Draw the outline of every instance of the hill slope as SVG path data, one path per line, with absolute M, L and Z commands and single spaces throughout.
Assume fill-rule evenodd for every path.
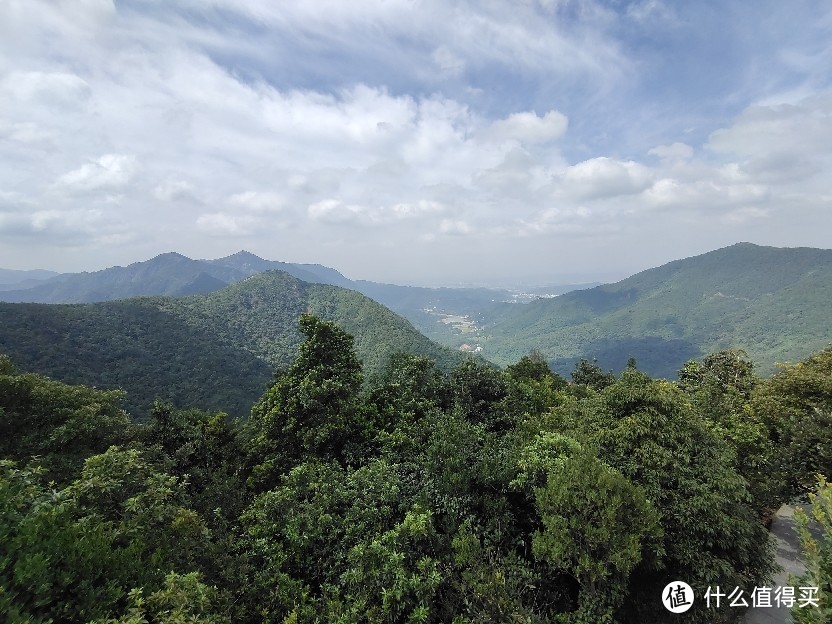
M 226 410 L 237 415 L 244 415 L 270 382 L 274 368 L 289 364 L 301 339 L 296 326 L 298 316 L 306 310 L 336 323 L 356 337 L 356 348 L 368 375 L 378 374 L 391 354 L 401 351 L 427 356 L 450 368 L 459 356 L 422 336 L 405 320 L 359 293 L 328 285 L 309 284 L 279 271 L 255 275 L 212 294 L 177 298 L 157 297 L 74 305 L 0 304 L 0 352 L 6 353 L 23 368 L 71 383 L 124 388 L 128 393 L 127 407 L 140 418 L 156 396 L 187 406 Z
M 503 306 L 491 315 L 485 333 L 483 356 L 506 365 L 534 348 L 542 350 L 559 372 L 568 372 L 579 357 L 597 358 L 601 367 L 620 369 L 631 355 L 637 359 L 639 366 L 651 374 L 672 377 L 687 359 L 732 346 L 745 349 L 764 373 L 772 371 L 776 361 L 797 360 L 828 345 L 832 339 L 828 317 L 829 304 L 832 300 L 832 250 L 800 248 L 782 249 L 743 243 L 645 271 L 617 283 L 571 293 L 523 306 Z
M 162 254 L 149 260 L 131 264 L 125 267 L 117 266 L 94 272 L 60 274 L 40 282 L 29 282 L 3 289 L 0 293 L 0 301 L 39 303 L 89 303 L 114 300 L 140 296 L 179 296 L 214 292 L 254 274 L 272 270 L 281 270 L 299 279 L 312 283 L 323 283 L 349 287 L 350 281 L 335 270 L 318 265 L 303 265 L 265 260 L 248 252 L 242 251 L 218 260 L 194 260 L 174 252 Z
M 0 293 L 0 300 L 8 302 L 53 303 L 83 303 L 116 300 L 130 297 L 154 295 L 173 296 L 210 292 L 247 276 L 232 268 L 219 265 L 215 266 L 193 260 L 177 253 L 165 253 L 147 261 L 134 263 L 126 267 L 119 266 L 89 273 L 71 273 L 61 274 L 34 287 Z
M 386 306 L 406 318 L 430 338 L 456 347 L 466 338 L 443 322 L 441 314 L 458 314 L 476 316 L 494 302 L 511 299 L 509 291 L 465 288 L 433 288 L 411 287 L 365 281 L 350 280 L 334 269 L 317 264 L 301 264 L 267 260 L 244 250 L 229 256 L 213 260 L 193 260 L 177 253 L 162 254 L 149 260 L 87 273 L 61 274 L 41 282 L 32 281 L 0 287 L 0 301 L 38 303 L 90 303 L 144 296 L 182 296 L 214 292 L 253 275 L 267 271 L 278 270 L 309 283 L 334 285 L 358 291 Z M 7 272 L 16 275 L 21 272 Z

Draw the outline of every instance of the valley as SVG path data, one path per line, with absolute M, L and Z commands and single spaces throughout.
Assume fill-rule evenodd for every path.
M 647 374 L 673 379 L 686 361 L 726 348 L 744 349 L 764 375 L 774 371 L 778 362 L 795 361 L 830 344 L 828 309 L 832 296 L 832 251 L 816 249 L 779 249 L 743 243 L 651 269 L 616 283 L 572 290 L 567 285 L 521 291 L 481 288 L 425 288 L 348 279 L 334 269 L 318 265 L 269 261 L 245 252 L 214 260 L 192 260 L 177 253 L 164 254 L 147 261 L 92 273 L 41 275 L 34 286 L 0 291 L 1 314 L 0 348 L 31 368 L 76 383 L 94 383 L 105 368 L 116 386 L 133 387 L 124 379 L 143 378 L 142 374 L 117 374 L 118 353 L 133 354 L 123 362 L 162 361 L 165 368 L 194 359 L 181 351 L 179 341 L 232 362 L 214 350 L 225 347 L 253 361 L 231 365 L 206 364 L 206 368 L 261 371 L 249 377 L 252 387 L 246 390 L 216 383 L 204 406 L 219 406 L 226 387 L 236 412 L 268 381 L 269 371 L 290 361 L 298 341 L 294 319 L 306 308 L 338 322 L 357 335 L 360 354 L 371 375 L 383 369 L 385 358 L 405 343 L 420 353 L 430 353 L 446 366 L 465 354 L 477 355 L 505 368 L 534 350 L 542 353 L 554 371 L 567 377 L 581 358 L 596 362 L 602 369 L 620 371 L 632 357 Z M 166 378 L 181 376 L 171 368 L 161 375 Z M 197 380 L 187 397 L 199 395 Z

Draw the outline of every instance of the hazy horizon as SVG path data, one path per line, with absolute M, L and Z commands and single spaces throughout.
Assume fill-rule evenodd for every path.
M 490 280 L 484 278 L 467 281 L 446 281 L 422 282 L 388 281 L 389 284 L 435 288 L 439 287 L 462 288 L 490 288 L 510 290 L 534 289 L 571 286 L 590 287 L 594 285 L 617 282 L 643 271 L 658 267 L 671 261 L 687 259 L 695 256 L 675 257 L 656 265 L 646 266 L 627 273 L 617 272 L 609 268 L 604 272 L 592 274 L 566 273 L 553 272 L 549 273 L 529 274 Z M 135 263 L 122 263 L 79 271 L 62 271 L 55 269 L 42 268 L 21 270 L 11 269 L 13 271 L 29 272 L 50 271 L 57 273 L 76 273 L 85 272 L 90 273 L 117 267 L 125 267 Z M 334 269 L 347 278 L 356 281 L 374 281 L 359 275 L 349 275 L 335 266 L 327 266 Z M 289 259 L 260 257 L 264 260 L 284 262 L 290 264 L 323 264 L 318 262 L 295 262 Z M 149 261 L 159 256 L 172 253 L 187 256 L 176 251 L 170 250 L 149 258 L 136 261 L 138 263 Z M 227 255 L 201 258 L 190 258 L 194 260 L 212 261 L 227 257 Z M 228 256 L 240 253 L 253 253 L 248 250 L 241 249 Z M 748 241 L 739 241 L 731 245 L 748 244 Z M 10 269 L 7 267 L 0 267 L 0 272 Z M 827 246 L 817 249 L 832 249 Z M 705 252 L 718 251 L 716 249 Z
M 566 286 L 605 282 L 623 279 L 628 275 L 619 276 L 613 272 L 607 272 L 608 279 L 603 279 L 603 274 L 585 276 L 578 274 L 542 273 L 538 275 L 530 274 L 507 278 L 503 281 L 482 279 L 478 281 L 456 282 L 387 282 L 398 285 L 428 287 L 459 287 L 474 288 L 478 287 L 511 289 L 524 287 L 537 288 L 552 286 Z M 189 257 L 185 254 L 172 250 L 148 258 L 126 263 L 117 263 L 112 265 L 89 268 L 78 271 L 64 271 L 59 268 L 49 268 L 39 267 L 31 269 L 15 269 L 7 267 L 0 267 L 0 272 L 9 271 L 21 273 L 29 273 L 50 272 L 58 275 L 63 274 L 92 273 L 119 267 L 123 268 L 136 263 L 146 262 L 159 256 L 173 253 Z M 356 281 L 363 280 L 372 281 L 360 275 L 349 275 L 334 266 L 328 266 L 347 278 Z M 322 264 L 317 262 L 297 262 L 281 258 L 261 258 L 265 260 L 284 262 L 291 264 Z M 202 258 L 189 258 L 193 260 L 210 261 L 220 259 L 228 256 L 218 256 Z M 240 249 L 233 253 L 245 252 L 252 253 L 244 249 Z M 8 282 L 0 281 L 0 284 Z

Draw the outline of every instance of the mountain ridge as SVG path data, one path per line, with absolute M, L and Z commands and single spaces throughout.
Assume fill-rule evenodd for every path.
M 832 338 L 822 318 L 832 296 L 832 250 L 809 248 L 777 248 L 741 243 L 699 255 L 674 261 L 637 273 L 621 281 L 530 303 L 522 309 L 501 307 L 489 317 L 485 331 L 483 355 L 505 365 L 531 348 L 541 349 L 560 372 L 566 372 L 579 357 L 596 358 L 605 367 L 621 369 L 628 357 L 655 362 L 645 369 L 651 374 L 672 377 L 685 359 L 701 357 L 709 352 L 729 347 L 744 348 L 766 373 L 772 371 L 776 361 L 801 358 L 825 347 Z M 789 307 L 801 312 L 804 322 L 796 325 L 789 316 Z M 672 355 L 662 360 L 655 352 L 665 346 Z M 636 342 L 647 340 L 641 348 Z
M 319 264 L 305 264 L 266 260 L 246 250 L 242 250 L 228 256 L 212 260 L 194 260 L 176 252 L 160 254 L 148 260 L 92 272 L 62 274 L 28 289 L 0 289 L 0 302 L 65 304 L 108 301 L 138 296 L 183 296 L 213 292 L 251 276 L 269 270 L 283 271 L 304 282 L 332 285 L 361 292 L 403 316 L 430 338 L 452 343 L 455 334 L 434 315 L 425 311 L 429 307 L 452 313 L 475 314 L 494 301 L 510 297 L 509 291 L 481 289 L 412 287 L 349 279 L 336 270 Z
M 24 368 L 70 383 L 127 390 L 127 406 L 136 415 L 146 414 L 155 396 L 181 405 L 223 410 L 242 417 L 270 383 L 273 371 L 291 363 L 301 339 L 296 322 L 301 313 L 308 311 L 334 322 L 356 337 L 356 350 L 369 377 L 380 374 L 393 354 L 403 352 L 428 357 L 449 370 L 462 356 L 427 339 L 402 317 L 359 293 L 331 285 L 310 284 L 279 270 L 256 274 L 212 293 L 180 297 L 151 296 L 83 304 L 0 303 L 0 351 Z
M 449 347 L 475 350 L 500 365 L 512 364 L 531 350 L 542 350 L 557 371 L 566 375 L 580 358 L 597 359 L 606 368 L 621 369 L 628 358 L 633 356 L 652 375 L 671 377 L 686 359 L 700 358 L 711 351 L 729 347 L 745 348 L 765 373 L 773 371 L 776 361 L 800 359 L 830 342 L 824 315 L 831 299 L 832 251 L 807 247 L 779 248 L 743 242 L 702 254 L 676 260 L 636 273 L 620 281 L 542 298 L 525 305 L 508 305 L 512 292 L 487 289 L 426 288 L 348 279 L 334 269 L 314 264 L 295 264 L 266 260 L 245 250 L 214 260 L 193 260 L 173 251 L 142 262 L 92 273 L 60 275 L 28 291 L 0 291 L 0 299 L 20 300 L 19 292 L 37 293 L 49 288 L 69 301 L 81 299 L 111 299 L 119 295 L 163 295 L 177 297 L 215 292 L 263 271 L 286 269 L 293 277 L 310 284 L 334 285 L 364 294 L 408 319 L 424 335 Z

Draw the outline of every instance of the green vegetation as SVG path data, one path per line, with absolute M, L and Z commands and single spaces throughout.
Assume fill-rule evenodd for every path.
M 182 296 L 212 293 L 257 274 L 269 271 L 281 271 L 309 284 L 333 285 L 357 291 L 389 308 L 410 321 L 427 337 L 454 348 L 461 342 L 458 333 L 438 320 L 437 315 L 424 311 L 432 309 L 476 316 L 509 297 L 511 293 L 481 288 L 428 288 L 401 286 L 361 280 L 351 281 L 332 268 L 314 264 L 297 264 L 266 260 L 244 250 L 215 260 L 193 260 L 177 253 L 166 253 L 146 261 L 134 263 L 126 267 L 118 266 L 90 273 L 56 274 L 44 271 L 26 272 L 0 270 L 0 279 L 21 279 L 25 276 L 40 277 L 42 281 L 30 280 L 16 284 L 0 284 L 0 301 L 57 304 L 102 302 L 144 296 Z
M 10 290 L 0 287 L 0 302 L 87 303 L 141 296 L 175 296 L 218 293 L 229 286 L 266 271 L 282 271 L 309 285 L 333 285 L 362 293 L 410 321 L 424 336 L 455 350 L 464 345 L 482 347 L 481 355 L 501 366 L 508 366 L 535 348 L 545 352 L 554 371 L 566 376 L 580 360 L 594 361 L 604 370 L 621 370 L 632 356 L 648 374 L 671 379 L 686 361 L 729 348 L 742 348 L 765 374 L 773 373 L 777 362 L 798 361 L 830 344 L 827 303 L 832 299 L 832 251 L 806 248 L 780 249 L 743 243 L 651 269 L 618 282 L 523 304 L 502 303 L 512 299 L 508 291 L 479 288 L 424 288 L 350 280 L 327 266 L 269 261 L 244 251 L 217 260 L 193 260 L 172 252 L 143 262 L 91 273 L 58 275 L 32 287 Z M 372 376 L 382 368 L 389 354 L 381 348 L 370 363 L 359 315 L 343 308 L 364 306 L 357 297 L 347 303 L 344 295 L 313 288 L 302 295 L 320 299 L 321 309 L 299 304 L 291 317 L 278 319 L 284 332 L 270 331 L 256 314 L 240 314 L 230 320 L 239 327 L 218 331 L 219 342 L 229 333 L 252 333 L 256 343 L 243 347 L 271 366 L 287 366 L 300 338 L 293 326 L 298 315 L 308 309 L 331 320 L 356 317 L 357 324 L 341 326 L 357 336 L 360 355 Z M 218 319 L 211 306 L 223 306 L 221 295 L 202 306 L 165 304 L 165 310 L 194 326 L 193 314 Z M 26 366 L 77 383 L 96 383 L 97 375 L 66 377 L 56 367 L 42 368 L 39 362 L 25 361 L 26 355 L 3 343 L 0 330 L 0 346 Z M 219 405 L 211 398 L 194 401 L 185 387 L 165 396 L 211 409 Z M 248 389 L 228 408 L 240 415 L 261 390 L 262 376 L 256 391 Z M 127 386 L 131 411 L 138 406 L 136 397 L 149 395 L 147 386 Z M 463 331 L 442 321 L 450 316 L 466 317 L 474 324 Z M 448 356 L 409 347 L 405 349 L 448 361 Z M 413 344 L 419 339 L 396 328 L 397 337 Z M 254 333 L 241 327 L 243 318 L 260 326 Z M 240 342 L 225 339 L 224 346 L 236 349 Z M 237 304 L 229 294 L 226 309 Z
M 0 301 L 38 303 L 90 303 L 142 296 L 181 296 L 214 292 L 254 274 L 271 270 L 280 270 L 307 282 L 349 286 L 349 281 L 334 270 L 316 265 L 300 265 L 264 260 L 245 251 L 216 260 L 193 260 L 177 253 L 165 253 L 146 261 L 134 263 L 126 267 L 118 266 L 90 273 L 60 274 L 42 282 L 21 283 L 18 287 L 0 288 Z M 0 270 L 0 279 L 5 275 L 13 272 Z M 37 276 L 49 272 L 35 272 Z
M 819 587 L 817 608 L 807 609 L 795 608 L 791 611 L 795 624 L 823 624 L 832 620 L 832 487 L 823 476 L 819 476 L 817 486 L 817 491 L 809 495 L 811 506 L 808 513 L 801 508 L 795 509 L 795 516 L 807 566 L 806 573 L 795 581 L 799 587 Z M 810 518 L 819 524 L 820 536 L 816 538 L 808 529 Z
M 16 370 L 8 359 L 0 358 L 0 619 L 11 622 L 203 622 L 656 623 L 668 621 L 660 593 L 669 580 L 685 579 L 700 597 L 708 586 L 762 586 L 772 571 L 772 549 L 763 523 L 768 512 L 781 501 L 812 486 L 815 472 L 832 473 L 826 419 L 832 398 L 832 348 L 762 380 L 742 351 L 725 351 L 685 364 L 676 382 L 652 379 L 632 362 L 616 377 L 587 360 L 577 365 L 570 385 L 534 351 L 503 371 L 471 358 L 446 371 L 425 356 L 397 353 L 372 377 L 361 364 L 360 342 L 334 323 L 304 312 L 299 319 L 297 357 L 281 368 L 246 420 L 232 420 L 224 412 L 180 409 L 162 400 L 153 403 L 145 423 L 131 422 L 121 409 L 123 394 L 70 385 Z M 269 285 L 292 289 L 332 314 L 353 310 L 350 321 L 360 325 L 366 318 L 331 287 L 313 287 L 279 274 L 262 276 L 211 297 L 141 300 L 166 313 L 186 308 L 191 329 L 267 303 L 279 318 Z M 736 609 L 708 610 L 700 599 L 678 622 L 730 622 L 741 614 Z M 229 325 L 224 340 L 244 340 L 251 354 L 267 348 L 256 325 Z M 806 581 L 828 587 L 828 538 L 816 547 Z M 828 487 L 823 483 L 815 506 L 827 513 Z
M 832 296 L 832 251 L 806 248 L 780 249 L 743 243 L 645 271 L 619 282 L 522 305 L 503 305 L 501 310 L 490 312 L 482 335 L 483 356 L 499 364 L 508 365 L 535 347 L 546 353 L 554 369 L 565 375 L 580 359 L 596 360 L 604 369 L 621 370 L 632 356 L 647 373 L 671 379 L 685 361 L 730 348 L 743 348 L 765 373 L 774 372 L 774 363 L 800 360 L 830 344 L 828 309 Z
M 127 408 L 135 417 L 145 417 L 156 397 L 182 406 L 225 411 L 243 417 L 272 380 L 272 371 L 289 365 L 302 338 L 297 329 L 297 318 L 308 310 L 337 323 L 357 337 L 357 351 L 369 378 L 381 373 L 391 355 L 401 352 L 430 357 L 448 370 L 461 356 L 432 343 L 401 318 L 363 295 L 337 287 L 303 282 L 284 273 L 274 271 L 256 275 L 208 295 L 174 298 L 153 297 L 79 305 L 0 304 L 0 352 L 6 352 L 21 367 L 68 382 L 127 391 Z

